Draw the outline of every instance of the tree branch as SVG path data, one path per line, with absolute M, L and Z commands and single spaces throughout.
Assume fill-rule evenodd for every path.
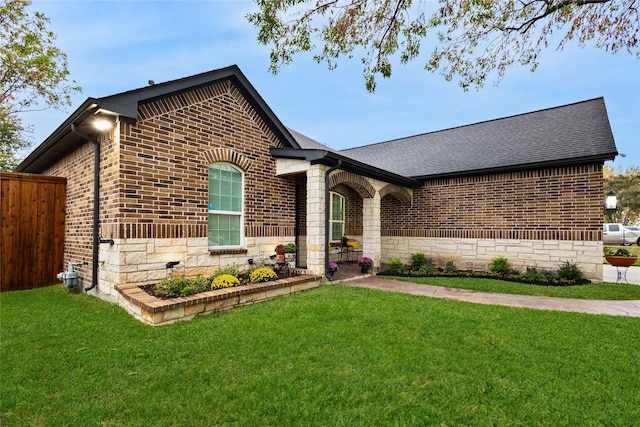
M 386 28 L 380 39 L 380 46 L 378 49 L 378 54 L 375 61 L 379 62 L 382 53 L 381 52 L 383 42 L 391 30 L 393 26 L 394 22 L 396 22 L 397 18 L 402 6 L 405 2 L 405 0 L 398 0 L 393 14 L 391 18 L 389 18 L 389 23 Z
M 542 14 L 534 17 L 526 21 L 519 26 L 515 27 L 505 27 L 500 29 L 503 31 L 517 31 L 525 34 L 537 21 L 541 20 L 563 8 L 570 5 L 583 6 L 590 4 L 607 3 L 612 0 L 568 0 L 555 4 L 550 0 L 545 0 L 546 8 Z M 527 6 L 523 2 L 523 6 Z

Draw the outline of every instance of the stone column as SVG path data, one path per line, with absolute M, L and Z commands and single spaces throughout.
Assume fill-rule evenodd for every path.
M 374 196 L 375 197 L 363 199 L 363 256 L 367 256 L 373 259 L 375 267 L 380 267 L 381 253 L 381 219 L 380 215 L 381 205 L 381 200 L 379 192 L 377 190 Z
M 314 274 L 324 274 L 325 262 L 325 181 L 325 175 L 326 167 L 322 165 L 311 165 L 306 173 L 307 179 L 307 235 L 306 239 L 307 247 L 307 269 Z

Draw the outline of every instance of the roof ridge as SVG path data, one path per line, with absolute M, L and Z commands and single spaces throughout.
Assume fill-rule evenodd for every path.
M 521 117 L 533 114 L 564 108 L 571 106 L 604 99 L 603 95 L 595 98 L 579 101 L 558 106 L 545 108 L 533 111 L 506 116 L 477 122 L 438 130 L 434 131 L 426 132 L 408 136 L 396 138 L 384 141 L 377 142 L 344 149 L 338 152 L 342 153 L 367 147 L 385 144 L 393 142 L 411 139 L 421 136 L 437 134 L 442 132 L 446 132 L 457 129 L 467 128 L 473 126 L 519 117 Z
M 98 100 L 103 100 L 131 94 L 147 90 L 156 90 L 160 89 L 164 86 L 174 85 L 179 82 L 199 79 L 210 74 L 219 74 L 226 71 L 242 72 L 236 64 L 225 67 L 211 70 L 180 78 L 169 80 L 163 82 L 150 84 L 133 89 L 101 97 L 94 98 Z

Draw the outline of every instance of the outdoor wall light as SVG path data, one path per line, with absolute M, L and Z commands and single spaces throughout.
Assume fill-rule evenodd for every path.
M 166 263 L 166 267 L 167 269 L 171 269 L 180 263 L 180 261 L 171 261 Z
M 610 210 L 616 210 L 617 206 L 617 198 L 614 192 L 610 191 L 606 197 L 605 205 L 605 209 Z
M 111 129 L 113 125 L 112 122 L 106 119 L 100 118 L 98 118 L 93 121 L 93 125 L 98 131 L 102 132 Z

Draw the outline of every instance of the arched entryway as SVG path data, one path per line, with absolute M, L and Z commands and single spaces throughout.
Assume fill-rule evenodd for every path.
M 362 274 L 357 262 L 362 255 L 374 259 L 374 267 L 371 271 L 377 271 L 380 265 L 381 254 L 381 197 L 393 198 L 398 205 L 411 205 L 412 199 L 412 192 L 404 187 L 379 181 L 346 171 L 336 171 L 329 178 L 329 191 L 344 198 L 344 237 L 356 242 L 353 249 L 347 248 L 346 257 L 343 249 L 334 252 L 329 259 L 335 261 L 337 257 L 342 265 L 342 270 L 336 275 L 335 279 L 342 279 Z M 331 239 L 333 244 L 339 244 L 334 234 Z

